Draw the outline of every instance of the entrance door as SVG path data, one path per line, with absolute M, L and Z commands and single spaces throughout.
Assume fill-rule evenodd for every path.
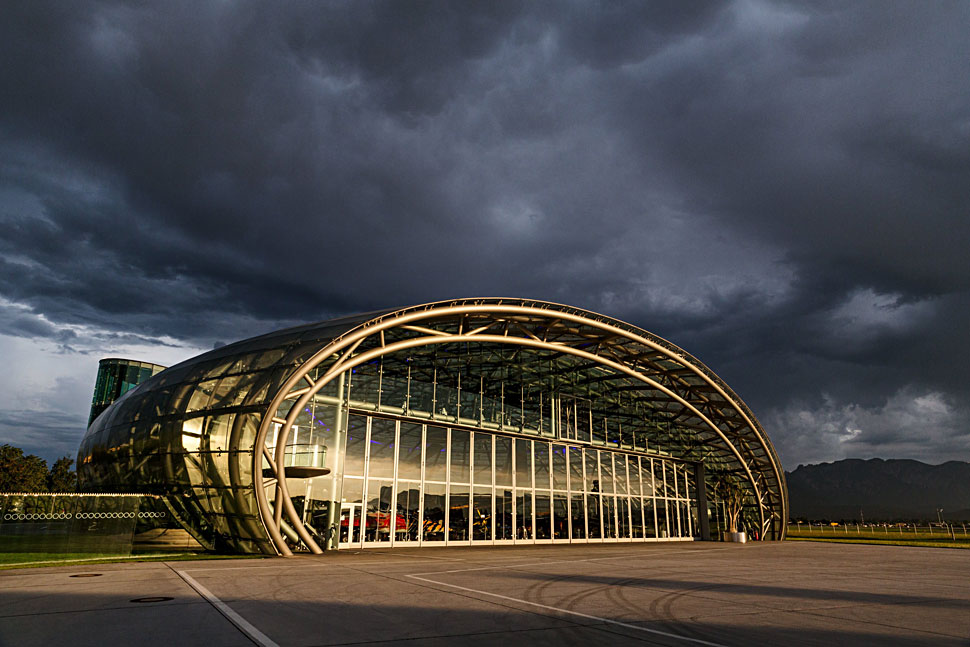
M 338 548 L 345 548 L 353 546 L 359 547 L 361 542 L 361 505 L 344 503 L 341 508 L 339 536 Z

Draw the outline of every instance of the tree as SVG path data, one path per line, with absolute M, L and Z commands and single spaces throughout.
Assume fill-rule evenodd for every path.
M 48 471 L 46 461 L 34 455 L 25 455 L 22 449 L 5 443 L 0 448 L 0 492 L 36 492 L 47 491 Z
M 716 479 L 714 485 L 714 491 L 719 500 L 724 504 L 729 527 L 728 531 L 734 533 L 738 532 L 739 519 L 742 511 L 745 495 L 745 490 L 740 481 L 736 476 L 722 472 Z
M 77 477 L 76 472 L 71 468 L 75 460 L 65 456 L 56 460 L 47 477 L 47 485 L 50 492 L 75 492 L 77 489 Z

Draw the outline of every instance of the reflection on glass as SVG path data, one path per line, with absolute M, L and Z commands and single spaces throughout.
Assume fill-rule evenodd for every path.
M 614 482 L 617 494 L 627 494 L 627 478 L 626 461 L 623 454 L 614 454 Z
M 604 538 L 616 538 L 616 508 L 615 497 L 606 495 L 603 498 L 603 526 Z
M 469 515 L 469 500 L 468 487 L 460 485 L 452 485 L 450 489 L 449 498 L 449 528 L 448 537 L 450 541 L 467 541 L 469 537 L 468 533 Z
M 447 429 L 440 427 L 428 426 L 426 433 L 425 466 L 425 480 L 444 482 L 447 477 Z
M 512 487 L 512 439 L 505 437 L 495 437 L 495 485 L 498 487 Z
M 582 493 L 572 494 L 571 499 L 572 539 L 585 539 L 586 535 L 585 524 L 585 504 L 583 494 Z
M 397 514 L 395 534 L 395 541 L 417 541 L 418 537 L 420 483 L 398 482 L 397 505 Z
M 469 483 L 470 457 L 470 432 L 462 430 L 451 430 L 451 481 L 458 483 Z
M 598 450 L 586 448 L 585 453 L 585 471 L 587 492 L 600 492 L 600 485 L 598 467 Z
M 600 507 L 600 495 L 596 494 L 588 494 L 586 497 L 588 526 L 588 535 L 590 539 L 598 539 L 602 538 Z
M 412 479 L 416 480 L 421 479 L 422 428 L 420 424 L 402 422 L 400 427 L 398 479 Z
M 549 444 L 544 442 L 534 442 L 535 483 L 536 489 L 549 489 L 550 485 L 550 467 Z
M 575 492 L 581 492 L 585 491 L 583 473 L 583 456 L 582 449 L 578 447 L 569 447 L 568 450 L 570 481 L 570 491 Z
M 363 479 L 348 479 L 343 480 L 342 493 L 341 497 L 343 502 L 341 514 L 340 541 L 344 542 L 359 543 L 361 539 L 361 506 L 363 498 Z
M 492 511 L 491 490 L 481 494 L 479 489 L 476 489 L 473 499 L 474 505 L 472 523 L 473 540 L 491 540 Z
M 532 440 L 515 439 L 515 459 L 516 487 L 532 488 Z
M 392 489 L 390 481 L 378 480 L 369 480 L 367 484 L 368 489 L 367 495 L 365 541 L 374 542 L 389 542 L 391 533 L 391 495 Z
M 600 475 L 602 492 L 607 493 L 613 493 L 613 453 L 604 451 L 600 453 Z
M 643 501 L 643 511 L 645 532 L 644 536 L 647 538 L 657 538 L 656 530 L 654 504 L 654 500 L 646 498 Z
M 364 476 L 364 464 L 366 444 L 366 417 L 358 415 L 350 415 L 348 420 L 347 443 L 344 465 L 344 475 Z
M 532 498 L 532 490 L 517 490 L 516 508 L 515 512 L 516 520 L 516 537 L 519 539 L 528 540 L 533 539 Z
M 396 422 L 392 420 L 373 418 L 371 424 L 370 457 L 368 469 L 368 477 L 372 478 L 376 477 L 387 478 L 393 477 Z
M 631 513 L 632 535 L 633 538 L 643 538 L 644 534 L 642 512 L 642 500 L 638 497 L 631 497 L 630 501 L 631 505 Z
M 641 469 L 642 496 L 651 497 L 655 495 L 652 461 L 650 458 L 640 457 Z
M 657 519 L 657 536 L 660 538 L 667 538 L 671 535 L 668 534 L 668 522 L 666 501 L 663 499 L 657 499 L 655 503 Z
M 553 495 L 553 538 L 557 540 L 565 540 L 569 539 L 569 531 L 570 521 L 567 495 L 558 493 Z
M 474 434 L 474 483 L 477 485 L 492 485 L 492 435 L 478 432 Z
M 577 420 L 576 424 L 577 430 L 577 439 L 584 442 L 590 442 L 591 438 L 591 423 L 590 402 L 586 400 L 577 400 Z
M 592 443 L 605 444 L 607 440 L 607 419 L 599 419 L 594 421 L 592 428 Z
M 513 499 L 512 490 L 506 489 L 496 489 L 495 494 L 495 506 L 496 510 L 495 519 L 495 540 L 506 540 L 513 539 L 514 535 L 515 521 L 513 518 Z
M 617 500 L 618 538 L 630 538 L 631 536 L 629 508 L 628 510 L 629 498 L 620 496 Z
M 559 490 L 567 490 L 567 472 L 566 447 L 562 445 L 552 445 L 553 479 L 553 488 Z
M 550 497 L 548 492 L 542 493 L 537 492 L 535 495 L 535 518 L 536 528 L 535 537 L 537 540 L 550 539 L 552 535 L 551 518 L 551 506 Z
M 423 537 L 424 541 L 443 541 L 445 537 L 445 507 L 446 503 L 445 484 L 425 483 Z
M 638 457 L 633 455 L 629 455 L 626 457 L 629 476 L 629 491 L 631 495 L 639 496 L 641 493 L 641 486 L 639 464 Z

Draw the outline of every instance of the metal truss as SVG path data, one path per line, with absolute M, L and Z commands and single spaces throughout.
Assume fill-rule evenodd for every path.
M 749 486 L 748 502 L 757 515 L 762 537 L 783 538 L 788 505 L 784 474 L 769 439 L 751 411 L 724 382 L 698 360 L 675 345 L 648 332 L 603 315 L 553 303 L 512 299 L 477 299 L 432 303 L 380 314 L 333 339 L 296 367 L 268 405 L 255 441 L 253 475 L 260 516 L 279 554 L 292 555 L 284 535 L 303 544 L 311 553 L 323 552 L 292 503 L 286 483 L 285 452 L 289 431 L 306 404 L 329 383 L 358 366 L 394 354 L 445 349 L 471 343 L 506 349 L 541 352 L 549 359 L 566 358 L 571 365 L 547 370 L 547 376 L 558 371 L 563 379 L 576 375 L 574 386 L 595 389 L 600 383 L 605 391 L 625 397 L 639 409 L 654 413 L 661 422 L 657 442 L 669 445 L 679 458 L 707 463 L 708 474 L 724 471 L 736 472 Z M 273 448 L 265 445 L 275 422 L 281 426 Z M 264 459 L 269 463 L 268 479 L 263 476 Z M 267 495 L 266 487 L 275 490 L 272 503 Z M 289 407 L 285 418 L 274 414 Z M 525 363 L 520 370 L 532 370 Z

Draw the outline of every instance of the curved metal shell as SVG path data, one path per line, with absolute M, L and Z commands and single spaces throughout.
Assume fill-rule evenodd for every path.
M 245 552 L 289 554 L 294 544 L 319 553 L 321 537 L 308 528 L 289 491 L 287 466 L 288 435 L 315 402 L 326 395 L 339 398 L 345 411 L 350 402 L 348 376 L 377 363 L 390 374 L 397 370 L 434 377 L 448 372 L 460 376 L 478 376 L 482 398 L 512 379 L 520 387 L 586 397 L 626 421 L 651 420 L 642 438 L 651 451 L 706 466 L 708 475 L 731 471 L 747 483 L 749 508 L 764 538 L 784 538 L 788 504 L 783 470 L 766 433 L 741 399 L 701 362 L 677 346 L 638 327 L 585 310 L 542 301 L 491 298 L 454 300 L 366 314 L 288 329 L 228 345 L 169 368 L 129 392 L 94 421 L 83 439 L 78 458 L 79 477 L 86 487 L 139 490 L 168 495 L 203 544 Z M 414 407 L 355 401 L 356 405 L 408 417 Z M 455 412 L 439 416 L 434 405 L 422 416 L 475 426 L 476 422 Z M 500 430 L 514 434 L 523 430 L 499 421 Z

